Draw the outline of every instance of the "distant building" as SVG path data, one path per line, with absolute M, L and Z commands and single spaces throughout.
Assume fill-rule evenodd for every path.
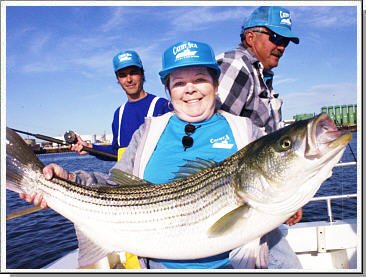
M 25 143 L 30 146 L 34 146 L 36 144 L 36 140 L 34 139 L 24 139 Z
M 88 135 L 80 135 L 80 136 L 84 141 L 97 144 L 111 144 L 113 139 L 113 134 L 92 134 Z M 53 137 L 60 140 L 64 140 L 64 138 L 63 136 L 59 136 L 57 137 Z M 60 146 L 60 145 L 56 143 L 52 143 L 53 148 L 54 147 L 56 147 Z

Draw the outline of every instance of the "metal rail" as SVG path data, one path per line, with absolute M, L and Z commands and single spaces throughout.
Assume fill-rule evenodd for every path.
M 339 163 L 334 166 L 335 167 L 344 167 L 353 165 L 357 165 L 357 162 L 348 162 L 344 163 Z
M 331 200 L 335 199 L 352 198 L 357 198 L 357 194 L 346 194 L 344 195 L 338 195 L 328 196 L 316 197 L 312 198 L 309 202 L 316 201 L 326 201 L 327 203 L 327 209 L 328 213 L 329 221 L 332 225 L 333 221 L 332 210 L 331 204 Z M 344 167 L 348 166 L 357 165 L 357 162 L 349 162 L 345 163 L 339 163 L 334 166 L 336 167 Z

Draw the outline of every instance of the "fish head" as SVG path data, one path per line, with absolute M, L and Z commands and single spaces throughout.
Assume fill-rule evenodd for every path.
M 323 113 L 310 119 L 298 121 L 277 131 L 262 137 L 250 144 L 242 150 L 243 154 L 239 162 L 241 169 L 237 190 L 246 199 L 250 198 L 260 202 L 279 202 L 284 201 L 295 194 L 302 194 L 302 199 L 309 201 L 319 188 L 322 182 L 331 176 L 332 169 L 342 156 L 346 146 L 352 140 L 352 135 L 349 131 L 339 130 L 331 118 L 327 114 Z

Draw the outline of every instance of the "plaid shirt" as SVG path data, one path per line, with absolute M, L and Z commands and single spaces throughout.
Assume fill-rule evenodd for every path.
M 216 57 L 217 61 L 221 68 L 222 72 L 220 78 L 220 82 L 218 90 L 219 101 L 221 105 L 221 109 L 237 115 L 248 117 L 258 126 L 264 129 L 268 133 L 272 132 L 280 128 L 282 100 L 277 98 L 279 94 L 274 94 L 272 86 L 273 71 L 264 71 L 263 65 L 259 61 L 255 55 L 243 44 L 239 44 L 239 46 L 234 50 L 220 54 Z

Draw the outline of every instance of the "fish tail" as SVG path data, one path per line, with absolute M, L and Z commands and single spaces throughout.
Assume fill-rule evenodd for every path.
M 7 127 L 7 131 L 6 152 L 6 177 L 7 189 L 20 193 L 26 193 L 25 187 L 29 186 L 32 182 L 34 184 L 35 172 L 41 172 L 44 165 L 36 156 L 31 149 L 17 133 L 11 129 Z

